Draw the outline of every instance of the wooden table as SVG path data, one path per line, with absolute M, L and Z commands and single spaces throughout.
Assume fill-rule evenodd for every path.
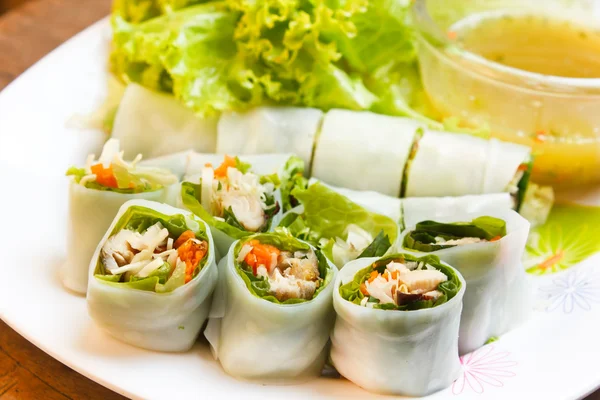
M 0 16 L 0 90 L 38 60 L 68 38 L 109 13 L 111 0 L 31 0 L 21 6 Z M 4 322 L 0 321 L 0 399 L 35 399 L 54 400 L 77 399 L 100 399 L 105 400 L 122 399 L 122 397 L 84 377 L 47 355 L 9 328 Z M 585 400 L 600 400 L 599 390 Z

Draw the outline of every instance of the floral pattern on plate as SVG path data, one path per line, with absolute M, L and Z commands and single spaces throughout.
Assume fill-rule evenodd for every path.
M 513 369 L 519 364 L 515 361 L 511 360 L 509 352 L 496 349 L 495 345 L 487 345 L 479 349 L 460 358 L 462 368 L 460 377 L 453 383 L 452 390 L 453 394 L 458 395 L 470 391 L 480 394 L 484 393 L 486 387 L 504 387 L 504 380 L 517 376 Z
M 546 311 L 551 312 L 559 311 L 568 314 L 578 310 L 586 311 L 590 311 L 594 304 L 600 304 L 600 274 L 596 272 L 594 266 L 590 268 L 583 268 L 583 266 L 567 272 L 554 278 L 550 284 L 540 286 L 538 290 L 544 302 Z
M 569 268 L 581 262 L 596 253 L 600 251 L 600 207 L 594 207 L 569 204 L 559 204 L 554 206 L 546 224 L 531 231 L 528 243 L 524 263 L 528 273 L 542 275 L 558 272 Z

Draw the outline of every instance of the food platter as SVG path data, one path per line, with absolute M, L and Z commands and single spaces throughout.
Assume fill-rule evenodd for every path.
M 75 370 L 117 392 L 132 398 L 191 398 L 201 396 L 263 398 L 354 398 L 375 397 L 344 379 L 336 377 L 325 377 L 294 386 L 268 386 L 240 381 L 228 376 L 212 358 L 208 344 L 202 339 L 187 353 L 161 353 L 142 350 L 117 341 L 101 331 L 88 316 L 85 299 L 78 295 L 65 291 L 60 282 L 58 272 L 66 257 L 67 183 L 63 173 L 70 165 L 83 163 L 86 154 L 98 151 L 105 138 L 102 132 L 75 127 L 77 116 L 90 114 L 99 107 L 106 95 L 106 63 L 110 31 L 108 21 L 104 19 L 60 47 L 25 73 L 0 94 L 0 167 L 5 189 L 1 203 L 4 210 L 5 233 L 2 238 L 5 261 L 0 268 L 7 281 L 0 295 L 0 317 L 14 329 L 44 351 Z M 600 274 L 596 265 L 600 257 L 592 255 L 568 269 L 535 276 L 534 313 L 527 323 L 490 344 L 462 357 L 460 377 L 452 386 L 435 394 L 430 398 L 503 398 L 529 396 L 540 398 L 573 399 L 594 391 L 600 384 L 595 355 L 600 353 Z M 587 214 L 576 213 L 584 241 L 587 228 L 592 236 L 595 231 L 584 222 Z M 600 197 L 588 192 L 580 197 L 586 205 L 600 205 Z

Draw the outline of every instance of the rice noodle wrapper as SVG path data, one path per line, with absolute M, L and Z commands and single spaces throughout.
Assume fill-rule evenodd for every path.
M 329 334 L 334 320 L 334 315 L 331 297 L 335 278 L 312 300 L 296 304 L 277 304 L 258 297 L 251 293 L 236 269 L 234 262 L 234 244 L 227 255 L 219 264 L 219 282 L 205 335 L 210 343 L 213 354 L 227 373 L 239 379 L 255 381 L 265 384 L 292 384 L 319 377 L 324 366 L 328 349 Z M 338 269 L 328 261 L 334 275 Z
M 64 286 L 73 291 L 82 294 L 86 294 L 88 283 L 88 267 L 95 250 L 122 205 L 126 202 L 133 199 L 142 199 L 163 202 L 167 202 L 176 194 L 176 185 L 154 191 L 134 194 L 126 194 L 87 188 L 71 180 L 69 187 L 69 224 L 67 238 L 67 260 L 61 271 L 61 276 Z
M 449 301 L 436 307 L 418 310 L 408 311 L 373 309 L 354 304 L 342 298 L 339 291 L 340 286 L 352 280 L 357 272 L 378 260 L 380 258 L 361 258 L 348 263 L 339 273 L 334 286 L 333 301 L 337 317 L 331 337 L 331 358 L 335 367 L 339 373 L 359 386 L 371 392 L 393 395 L 424 396 L 448 387 L 458 376 L 460 369 L 458 353 L 458 335 L 462 300 L 465 290 L 465 282 L 459 272 L 457 274 L 462 284 L 460 291 Z
M 209 313 L 213 291 L 217 283 L 217 267 L 215 259 L 215 249 L 209 226 L 197 217 L 187 211 L 164 204 L 140 200 L 132 200 L 123 205 L 95 252 L 89 267 L 90 280 L 87 297 L 88 311 L 93 320 L 104 330 L 119 340 L 135 346 L 155 351 L 176 352 L 186 351 L 192 347 Z M 169 216 L 180 214 L 186 216 L 187 227 L 191 228 L 195 225 L 206 232 L 209 243 L 208 258 L 200 273 L 189 282 L 171 292 L 159 293 L 111 286 L 93 276 L 102 247 L 121 218 L 131 206 L 142 206 Z
M 529 222 L 512 209 L 471 213 L 459 213 L 449 217 L 437 218 L 437 222 L 466 222 L 481 216 L 490 216 L 502 219 L 506 222 L 507 234 L 502 239 L 492 242 L 461 245 L 428 253 L 416 253 L 420 255 L 432 254 L 454 267 L 462 274 L 467 283 L 467 289 L 464 297 L 459 339 L 459 350 L 461 355 L 470 352 L 482 346 L 493 336 L 499 336 L 522 324 L 530 315 L 532 307 L 532 284 L 522 264 L 522 259 L 529 231 Z M 403 233 L 400 242 L 402 246 L 405 236 L 414 229 L 414 225 Z

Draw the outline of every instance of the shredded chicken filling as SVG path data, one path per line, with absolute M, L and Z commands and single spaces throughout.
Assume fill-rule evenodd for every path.
M 412 302 L 420 300 L 435 300 L 442 296 L 442 292 L 437 289 L 440 283 L 447 281 L 448 277 L 443 273 L 430 265 L 424 263 L 410 262 L 404 263 L 396 261 L 392 261 L 387 264 L 383 273 L 374 270 L 365 282 L 361 284 L 360 289 L 364 296 L 360 305 L 371 308 L 376 304 L 394 304 L 400 306 Z
M 317 257 L 313 250 L 289 252 L 281 251 L 273 246 L 263 244 L 254 239 L 243 245 L 237 258 L 238 263 L 244 262 L 252 271 L 255 276 L 265 278 L 268 282 L 270 287 L 269 292 L 281 302 L 291 299 L 302 299 L 309 300 L 313 297 L 321 282 Z
M 101 252 L 103 265 L 108 273 L 114 275 L 123 274 L 125 281 L 129 281 L 132 277 L 145 278 L 150 276 L 161 268 L 168 268 L 168 276 L 170 277 L 176 267 L 185 269 L 185 283 L 189 282 L 193 277 L 196 270 L 209 250 L 207 241 L 197 239 L 195 233 L 189 230 L 184 232 L 175 240 L 169 236 L 169 232 L 159 221 L 142 233 L 125 229 L 110 237 L 104 245 Z
M 223 218 L 226 211 L 230 211 L 241 225 L 248 231 L 258 232 L 267 224 L 267 211 L 275 205 L 267 205 L 267 200 L 272 197 L 275 188 L 272 183 L 261 184 L 259 176 L 251 172 L 243 173 L 236 168 L 234 159 L 226 157 L 225 162 L 215 170 L 210 166 L 206 166 L 202 173 L 202 204 L 214 216 Z

